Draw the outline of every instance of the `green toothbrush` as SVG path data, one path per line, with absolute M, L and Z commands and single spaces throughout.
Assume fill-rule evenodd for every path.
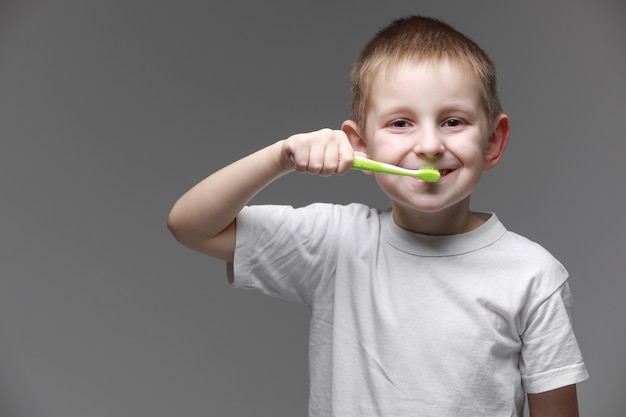
M 426 166 L 416 170 L 406 169 L 393 165 L 354 155 L 352 169 L 374 172 L 386 173 L 398 175 L 411 176 L 416 177 L 427 182 L 438 182 L 442 174 L 435 168 Z

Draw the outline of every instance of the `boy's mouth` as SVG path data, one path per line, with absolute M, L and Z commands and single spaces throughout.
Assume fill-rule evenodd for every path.
M 439 171 L 441 175 L 441 177 L 443 177 L 454 171 L 453 169 L 439 169 Z

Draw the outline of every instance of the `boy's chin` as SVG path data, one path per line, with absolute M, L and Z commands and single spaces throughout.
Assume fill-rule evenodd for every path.
M 392 200 L 392 208 L 397 211 L 401 211 L 407 216 L 418 216 L 423 215 L 432 216 L 443 215 L 448 216 L 456 214 L 466 214 L 469 210 L 469 196 L 462 200 L 452 202 L 444 200 L 441 196 L 436 196 L 420 196 L 418 201 L 410 202 L 401 202 Z
M 433 203 L 431 204 L 410 204 L 398 202 L 392 200 L 392 208 L 394 212 L 401 213 L 406 217 L 414 217 L 424 215 L 436 215 L 445 211 L 445 206 L 438 204 Z

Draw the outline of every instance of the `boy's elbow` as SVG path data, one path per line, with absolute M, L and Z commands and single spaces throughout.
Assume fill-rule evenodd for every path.
M 180 231 L 179 225 L 176 218 L 170 213 L 168 216 L 166 224 L 167 228 L 169 231 L 177 241 L 180 241 L 179 237 Z
M 188 221 L 184 216 L 177 214 L 174 209 L 168 216 L 166 224 L 169 231 L 178 242 L 184 246 L 195 251 L 217 258 L 229 261 L 233 261 L 235 241 L 235 221 L 231 222 L 228 226 L 219 233 L 215 234 L 206 233 L 195 224 Z
M 180 243 L 186 246 L 188 246 L 185 242 L 188 240 L 189 234 L 186 227 L 182 217 L 178 215 L 174 209 L 169 213 L 166 224 L 167 228 L 174 238 Z

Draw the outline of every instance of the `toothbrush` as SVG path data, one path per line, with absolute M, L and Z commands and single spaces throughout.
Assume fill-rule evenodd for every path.
M 442 174 L 436 168 L 425 166 L 417 170 L 406 169 L 393 165 L 368 159 L 369 158 L 362 157 L 355 155 L 353 162 L 352 169 L 374 172 L 386 173 L 398 175 L 411 176 L 416 177 L 427 182 L 438 182 Z

